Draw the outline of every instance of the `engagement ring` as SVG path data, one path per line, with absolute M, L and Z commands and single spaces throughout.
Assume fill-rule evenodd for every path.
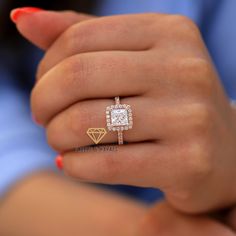
M 107 127 L 109 131 L 117 131 L 118 133 L 118 143 L 119 145 L 123 144 L 123 131 L 127 130 L 132 129 L 133 123 L 132 111 L 130 105 L 124 104 L 120 104 L 120 99 L 119 97 L 115 97 L 115 105 L 108 106 L 106 109 L 106 115 Z

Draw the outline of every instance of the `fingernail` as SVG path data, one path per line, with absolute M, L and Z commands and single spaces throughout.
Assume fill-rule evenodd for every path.
M 61 155 L 60 155 L 56 157 L 55 162 L 56 165 L 59 170 L 62 170 L 63 168 L 63 159 Z
M 42 9 L 34 7 L 24 7 L 22 8 L 17 8 L 12 10 L 10 14 L 11 21 L 12 20 L 15 24 L 18 21 L 19 17 L 25 14 L 31 14 L 37 12 L 42 11 Z

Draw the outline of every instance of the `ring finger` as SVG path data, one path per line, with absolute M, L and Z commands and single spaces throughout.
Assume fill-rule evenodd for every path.
M 106 107 L 115 104 L 111 99 L 101 99 L 99 100 L 90 100 L 77 103 L 73 105 L 53 118 L 47 126 L 47 135 L 49 144 L 55 149 L 60 152 L 64 151 L 68 151 L 78 147 L 90 145 L 94 143 L 87 134 L 87 130 L 90 128 L 106 128 Z M 160 114 L 156 114 L 153 112 L 155 104 L 149 102 L 149 98 L 139 97 L 129 97 L 121 99 L 121 104 L 127 104 L 131 106 L 133 117 L 133 128 L 123 132 L 124 136 L 124 141 L 129 142 L 137 142 L 152 141 L 158 138 L 156 134 L 158 133 L 159 137 L 167 131 L 162 128 L 166 126 L 165 118 Z M 117 132 L 112 131 L 107 133 L 101 141 L 100 144 L 111 143 L 117 143 Z

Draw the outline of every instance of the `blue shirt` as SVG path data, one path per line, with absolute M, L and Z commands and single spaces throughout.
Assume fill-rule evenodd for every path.
M 229 98 L 236 99 L 236 68 L 235 64 L 236 60 L 236 28 L 233 23 L 236 22 L 236 0 L 134 0 L 99 0 L 99 5 L 96 10 L 97 15 L 105 15 L 130 13 L 153 12 L 176 14 L 181 14 L 190 17 L 200 28 L 204 39 L 219 73 L 221 81 Z M 0 61 L 0 105 L 1 109 L 0 118 L 0 164 L 1 168 L 0 177 L 0 194 L 4 194 L 12 186 L 18 181 L 32 173 L 45 169 L 49 169 L 53 170 L 53 160 L 56 154 L 47 145 L 43 129 L 36 126 L 31 120 L 28 95 L 23 93 L 17 86 L 13 79 L 15 75 L 11 72 L 11 68 L 6 68 Z M 115 188 L 118 189 L 150 202 L 159 197 L 159 192 L 151 189 L 132 188 L 119 186 Z

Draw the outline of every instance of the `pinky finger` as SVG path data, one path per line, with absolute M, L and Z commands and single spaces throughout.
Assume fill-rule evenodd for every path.
M 117 146 L 98 146 L 81 149 L 76 152 L 68 152 L 63 155 L 63 168 L 66 174 L 83 181 L 110 184 L 125 184 L 138 186 L 149 187 L 151 183 L 161 186 L 163 177 L 162 174 L 166 171 L 158 170 L 158 162 L 165 159 L 163 157 L 164 154 L 162 149 L 158 144 L 150 142 L 145 143 L 139 143 Z

